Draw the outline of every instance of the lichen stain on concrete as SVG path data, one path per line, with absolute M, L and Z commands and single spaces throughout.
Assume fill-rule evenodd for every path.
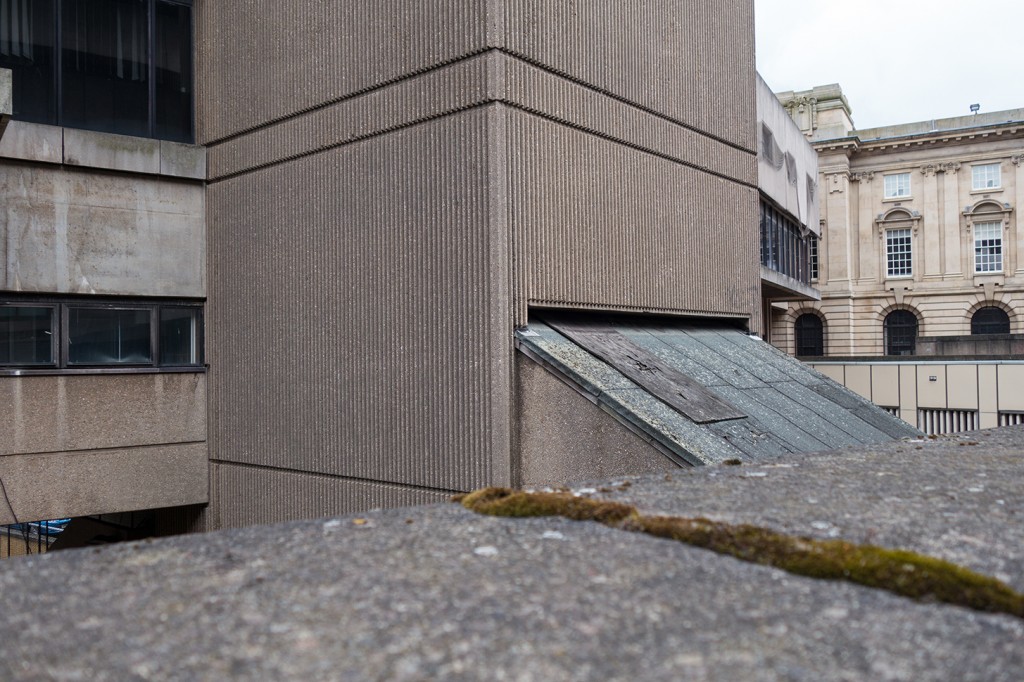
M 632 505 L 583 497 L 567 492 L 530 492 L 500 488 L 488 488 L 452 498 L 469 510 L 486 515 L 517 518 L 557 516 L 579 521 L 594 521 L 613 528 L 678 541 L 750 562 L 774 567 L 799 575 L 821 579 L 842 580 L 926 602 L 941 602 L 991 613 L 1005 613 L 1024 619 L 1024 596 L 1000 581 L 946 561 L 908 551 L 857 544 L 841 540 L 822 540 L 788 535 L 754 525 L 721 523 L 702 518 L 643 516 Z

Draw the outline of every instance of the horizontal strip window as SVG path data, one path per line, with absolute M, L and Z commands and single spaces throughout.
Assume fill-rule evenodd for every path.
M 203 368 L 203 309 L 201 304 L 184 301 L 158 303 L 128 299 L 94 301 L 89 299 L 61 300 L 40 298 L 34 299 L 0 301 L 0 370 L 86 370 L 175 368 L 187 370 Z

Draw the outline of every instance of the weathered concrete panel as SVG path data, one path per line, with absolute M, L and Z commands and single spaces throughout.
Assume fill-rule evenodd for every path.
M 0 166 L 0 288 L 12 291 L 150 296 L 205 297 L 205 210 L 203 185 L 193 182 L 9 162 Z
M 0 430 L 0 456 L 28 453 L 45 453 L 78 450 L 127 448 L 138 446 L 206 441 L 206 376 L 200 373 L 119 375 L 107 374 L 16 377 L 0 377 L 0 414 L 4 415 L 6 426 Z
M 678 470 L 679 466 L 672 462 L 652 445 L 557 378 L 539 364 L 517 352 L 516 357 L 516 412 L 519 416 L 517 436 L 520 469 L 518 483 L 523 486 L 554 485 L 626 475 Z
M 208 499 L 208 462 L 205 442 L 137 448 L 0 456 L 0 475 L 10 504 L 0 504 L 0 524 L 91 515 L 205 503 Z
M 65 128 L 64 133 L 64 164 L 77 165 L 95 168 L 157 174 L 160 170 L 160 141 L 146 138 L 135 137 L 70 128 Z
M 63 129 L 59 127 L 18 121 L 10 121 L 0 141 L 0 158 L 16 159 L 49 163 L 63 163 Z
M 160 141 L 160 174 L 166 176 L 173 176 L 192 179 L 205 180 L 206 176 L 206 151 L 204 147 L 167 141 Z

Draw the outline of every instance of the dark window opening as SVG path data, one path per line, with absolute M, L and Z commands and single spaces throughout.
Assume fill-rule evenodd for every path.
M 1010 334 L 1010 322 L 1008 314 L 998 307 L 990 306 L 977 310 L 972 317 L 971 322 L 971 335 L 990 334 Z
M 0 369 L 57 369 L 110 368 L 199 367 L 203 365 L 202 304 L 185 302 L 162 303 L 134 300 L 85 301 L 81 299 L 53 300 L 35 300 L 26 297 L 11 301 L 0 301 Z
M 792 278 L 804 284 L 809 284 L 811 278 L 810 239 L 802 235 L 799 227 L 796 222 L 767 202 L 761 201 L 760 209 L 761 264 L 769 269 Z
M 796 352 L 797 356 L 824 356 L 824 326 L 820 317 L 812 313 L 805 313 L 798 317 L 795 324 Z
M 912 312 L 904 310 L 897 310 L 892 312 L 885 318 L 883 326 L 886 355 L 913 355 L 915 351 L 918 326 L 917 318 Z
M 55 308 L 45 306 L 9 306 L 0 308 L 0 364 L 9 365 L 53 365 L 55 354 L 53 329 Z
M 0 67 L 13 70 L 14 104 L 13 119 L 136 136 L 187 142 L 193 141 L 192 7 L 189 0 L 0 0 Z

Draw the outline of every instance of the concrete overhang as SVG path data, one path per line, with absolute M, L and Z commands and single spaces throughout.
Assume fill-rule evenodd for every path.
M 821 301 L 821 295 L 818 290 L 795 279 L 770 269 L 762 265 L 760 269 L 762 294 L 763 299 L 773 301 Z

